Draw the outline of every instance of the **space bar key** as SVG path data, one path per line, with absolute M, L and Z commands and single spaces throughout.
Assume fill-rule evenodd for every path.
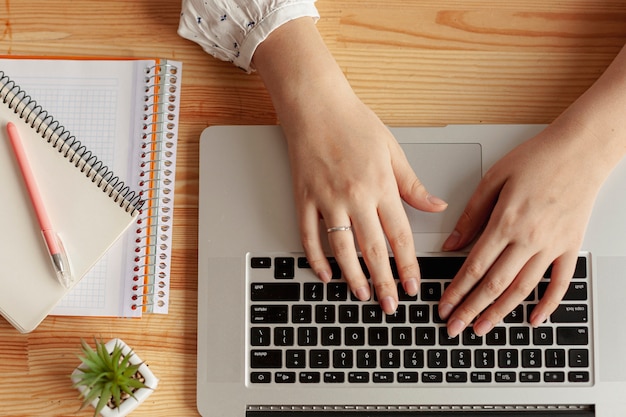
M 251 283 L 251 301 L 300 301 L 300 283 Z

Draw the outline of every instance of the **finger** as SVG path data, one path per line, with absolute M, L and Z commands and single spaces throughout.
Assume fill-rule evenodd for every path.
M 491 179 L 492 175 L 488 172 L 483 178 L 476 189 L 458 220 L 453 231 L 443 244 L 442 249 L 445 251 L 453 251 L 462 248 L 471 242 L 481 229 L 486 223 L 497 201 L 502 185 L 501 183 Z
M 490 227 L 489 226 L 478 240 L 466 259 L 458 272 L 440 298 L 439 310 L 439 314 L 442 319 L 446 320 L 449 316 L 462 301 L 483 278 L 505 250 L 508 244 L 507 241 L 499 237 L 499 234 L 492 232 Z
M 481 336 L 487 333 L 498 323 L 502 320 L 522 302 L 534 289 L 543 276 L 546 269 L 550 262 L 546 257 L 536 255 L 527 262 L 520 271 L 517 276 L 509 286 L 496 301 L 483 312 L 473 325 L 474 332 L 477 336 Z
M 577 252 L 570 252 L 563 255 L 554 261 L 551 274 L 550 282 L 542 298 L 533 310 L 529 318 L 530 323 L 534 328 L 540 325 L 556 310 L 568 289 L 575 269 L 578 256 Z
M 401 147 L 394 141 L 392 153 L 392 161 L 393 169 L 401 198 L 413 207 L 419 210 L 430 212 L 439 212 L 445 210 L 448 205 L 445 201 L 430 194 L 416 175 L 408 161 Z
M 355 233 L 362 254 L 370 274 L 370 277 L 374 286 L 377 297 L 383 311 L 387 314 L 392 314 L 397 310 L 398 300 L 397 288 L 392 273 L 389 259 L 389 255 L 381 224 L 376 212 L 374 210 L 373 215 L 368 215 L 353 218 Z
M 348 215 L 331 217 L 329 216 L 324 216 L 325 222 L 327 227 L 328 241 L 332 251 L 346 281 L 357 298 L 363 301 L 369 300 L 371 296 L 369 284 L 364 274 L 359 261 L 355 245 L 354 232 L 355 225 L 352 225 Z M 350 230 L 339 230 L 333 231 L 333 228 L 343 228 L 350 227 Z
M 315 207 L 312 205 L 307 208 L 301 210 L 300 219 L 300 230 L 301 242 L 309 264 L 316 275 L 324 282 L 329 282 L 332 277 L 332 270 L 323 249 L 320 232 L 320 224 L 319 213 Z
M 485 275 L 480 281 L 471 291 L 467 298 L 458 305 L 454 309 L 448 320 L 448 332 L 451 337 L 455 337 L 458 334 L 466 327 L 482 312 L 507 289 L 522 269 L 529 258 L 525 251 L 518 249 L 514 246 L 508 246 L 501 254 Z
M 385 234 L 393 252 L 400 281 L 406 294 L 413 296 L 417 295 L 419 287 L 420 276 L 420 272 L 415 250 L 413 235 L 409 222 L 400 199 L 387 199 L 388 202 L 381 206 L 379 215 Z

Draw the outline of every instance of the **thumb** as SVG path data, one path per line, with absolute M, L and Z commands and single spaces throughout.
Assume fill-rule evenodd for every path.
M 419 210 L 429 212 L 439 212 L 445 210 L 448 205 L 445 201 L 429 193 L 426 188 L 416 175 L 405 157 L 404 153 L 394 154 L 393 168 L 401 198 L 413 207 Z

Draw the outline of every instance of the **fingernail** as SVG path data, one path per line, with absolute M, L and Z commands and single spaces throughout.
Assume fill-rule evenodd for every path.
M 448 303 L 443 303 L 445 304 L 440 304 L 438 308 L 439 317 L 445 320 L 449 316 L 453 309 L 453 305 Z
M 461 236 L 460 232 L 456 230 L 454 230 L 449 236 L 444 243 L 442 247 L 443 250 L 451 250 L 456 249 L 460 240 Z
M 395 299 L 390 296 L 386 296 L 388 297 L 385 297 L 380 300 L 380 304 L 382 309 L 387 315 L 391 315 L 392 314 L 396 311 L 397 307 L 397 303 Z
M 411 296 L 415 296 L 418 292 L 418 284 L 416 279 L 412 278 L 405 281 L 404 285 L 404 289 L 407 294 Z
M 427 200 L 431 203 L 435 205 L 446 206 L 448 205 L 448 203 L 440 198 L 429 194 L 427 197 Z
M 370 298 L 370 294 L 369 287 L 366 286 L 358 288 L 355 292 L 355 294 L 358 299 L 362 301 L 368 301 Z
M 473 328 L 474 332 L 477 336 L 482 336 L 489 332 L 493 327 L 493 324 L 488 320 L 480 320 L 479 322 L 474 324 Z
M 458 319 L 455 318 L 448 323 L 447 328 L 448 333 L 449 337 L 453 338 L 460 334 L 463 329 L 464 329 L 466 325 L 465 324 L 462 320 Z
M 545 314 L 541 313 L 542 314 L 538 314 L 532 318 L 531 319 L 531 326 L 533 327 L 537 327 L 547 320 L 547 316 Z
M 318 272 L 318 275 L 319 279 L 325 283 L 327 283 L 331 281 L 331 276 L 329 272 L 325 270 Z

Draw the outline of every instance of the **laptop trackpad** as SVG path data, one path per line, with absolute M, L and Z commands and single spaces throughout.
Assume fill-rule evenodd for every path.
M 414 233 L 443 233 L 447 235 L 451 232 L 482 177 L 482 162 L 481 145 L 477 143 L 429 143 L 409 144 L 403 143 L 402 146 L 409 162 L 420 180 L 426 187 L 431 194 L 441 198 L 449 204 L 448 208 L 442 213 L 427 213 L 416 210 L 405 203 L 405 207 Z

